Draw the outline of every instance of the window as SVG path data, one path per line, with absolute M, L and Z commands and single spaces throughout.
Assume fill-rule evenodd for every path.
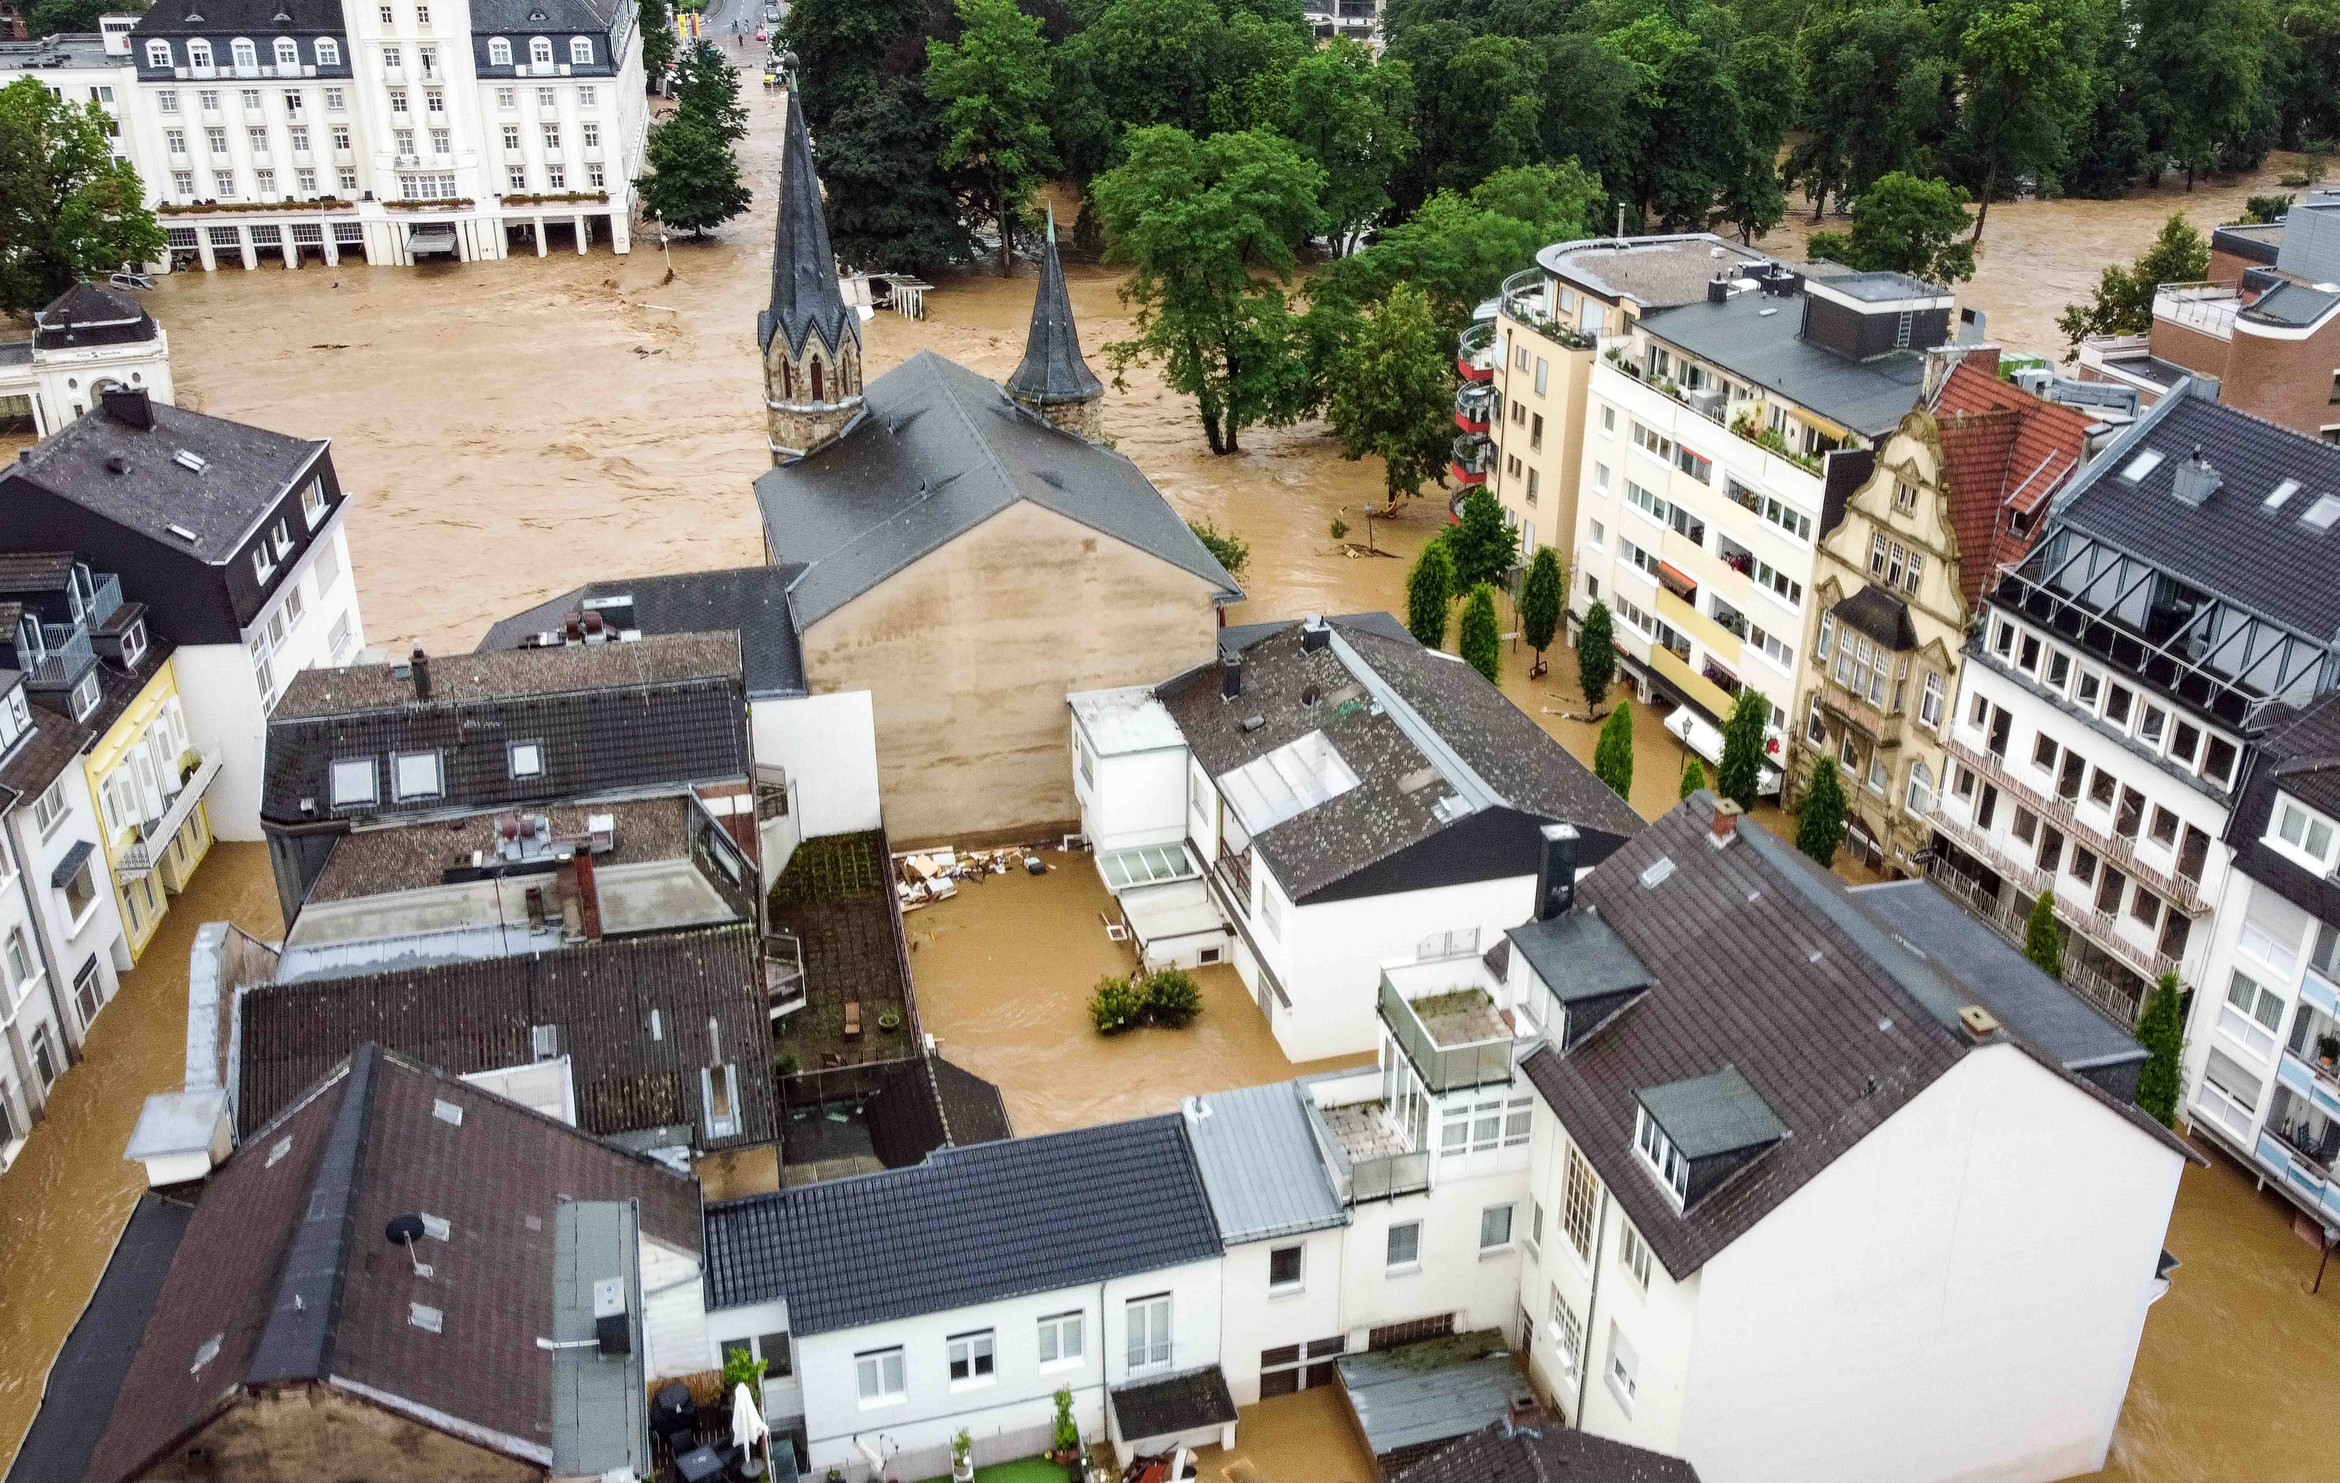
M 1603 434 L 1608 435 L 1614 435 L 1616 424 L 1616 409 L 1612 406 L 1605 405 L 1601 408 L 1600 421 L 1600 427 Z
M 1593 1228 L 1598 1194 L 1597 1180 L 1580 1150 L 1572 1144 L 1568 1149 L 1563 1180 L 1563 1229 L 1580 1262 L 1590 1264 L 1592 1253 Z
M 530 56 L 532 65 L 550 67 L 553 63 L 553 49 L 551 41 L 544 37 L 537 37 L 530 40 Z
M 451 131 L 444 128 L 434 128 L 429 131 L 433 154 L 440 157 L 451 155 Z
M 316 63 L 320 67 L 339 66 L 341 61 L 338 42 L 330 38 L 319 38 L 315 44 Z M 339 89 L 328 89 L 328 107 L 340 107 L 339 102 L 331 101 L 339 96 Z
M 1637 1108 L 1637 1147 L 1647 1166 L 1673 1194 L 1678 1205 L 1686 1198 L 1687 1180 L 1687 1163 L 1666 1135 L 1644 1108 Z
M 1514 1207 L 1509 1203 L 1483 1208 L 1479 1238 L 1479 1250 L 1484 1253 L 1506 1249 L 1511 1245 Z
M 443 89 L 431 88 L 425 91 L 426 112 L 443 115 L 445 111 L 445 97 Z
M 165 113 L 177 113 L 179 109 L 178 92 L 174 89 L 161 89 L 156 94 L 158 110 Z
M 579 108 L 588 109 L 595 107 L 597 98 L 597 89 L 590 85 L 577 87 L 576 94 L 576 101 Z
M 488 61 L 491 66 L 511 66 L 513 56 L 510 39 L 502 37 L 492 37 L 488 44 Z M 507 90 L 499 89 L 499 106 L 505 106 L 503 95 Z
M 1304 1246 L 1296 1244 L 1272 1249 L 1269 1254 L 1269 1286 L 1271 1291 L 1297 1291 L 1302 1287 Z
M 236 199 L 238 194 L 235 177 L 231 171 L 222 170 L 212 173 L 212 194 L 214 198 L 224 201 Z M 232 240 L 223 241 L 218 234 L 222 229 L 214 228 L 213 245 L 233 247 L 238 245 Z M 224 229 L 231 239 L 235 228 Z
M 336 170 L 337 189 L 345 195 L 359 190 L 357 171 L 351 167 L 341 167 Z
M 508 744 L 509 775 L 515 780 L 540 777 L 544 773 L 543 743 L 536 741 L 516 741 Z
M 949 1378 L 955 1384 L 987 1381 L 995 1376 L 995 1354 L 994 1331 L 987 1330 L 950 1337 L 946 1342 Z
M 101 675 L 94 668 L 78 682 L 71 693 L 70 703 L 75 720 L 85 720 L 95 710 L 101 698 Z
M 1550 1288 L 1550 1336 L 1560 1354 L 1559 1374 L 1572 1376 L 1581 1360 L 1583 1338 L 1581 1322 L 1556 1285 Z
M 495 106 L 500 110 L 514 110 L 517 106 L 517 89 L 512 87 L 497 87 L 494 91 Z
M 22 927 L 10 928 L 5 944 L 4 962 L 11 1005 L 19 1001 L 36 974 L 32 953 Z
M 382 55 L 383 64 L 385 68 L 394 71 L 402 66 L 402 57 L 400 48 L 393 46 L 384 48 Z
M 2238 970 L 2233 976 L 2226 1002 L 2221 1008 L 2220 1029 L 2263 1060 L 2273 1054 L 2276 1031 L 2283 1015 L 2284 1001 L 2277 992 Z
M 96 894 L 88 856 L 84 856 L 78 867 L 63 887 L 70 920 L 77 926 L 81 923 L 96 904 Z
M 406 114 L 409 110 L 409 101 L 407 91 L 401 88 L 393 88 L 388 91 L 390 110 L 393 114 Z
M 536 91 L 538 105 L 540 109 L 550 110 L 557 107 L 557 94 L 556 89 L 549 87 L 538 87 Z
M 1808 542 L 1811 538 L 1812 522 L 1809 516 L 1793 509 L 1775 498 L 1766 498 L 1763 511 L 1765 518 L 1799 540 Z
M 227 130 L 222 127 L 207 127 L 205 131 L 209 151 L 214 155 L 224 155 L 227 151 Z
M 1038 1323 L 1038 1358 L 1043 1365 L 1080 1359 L 1084 1352 L 1084 1315 L 1079 1311 L 1041 1317 Z
M 146 45 L 147 65 L 151 68 L 170 68 L 172 64 L 169 42 L 162 40 L 150 40 Z M 172 99 L 171 107 L 175 109 L 175 94 L 166 92 L 160 96 Z
M 1410 1269 L 1419 1266 L 1421 1224 L 1417 1221 L 1390 1225 L 1386 1231 L 1385 1266 L 1391 1270 Z
M 1933 797 L 1933 779 L 1928 765 L 1921 760 L 1913 764 L 1905 795 L 1905 807 L 1912 816 L 1922 817 L 1931 811 Z
M 1703 483 L 1712 483 L 1712 461 L 1685 447 L 1677 447 L 1674 460 L 1677 468 Z
M 331 127 L 331 144 L 335 151 L 345 153 L 352 148 L 350 127 L 345 124 L 336 124 Z
M 1944 680 L 1941 674 L 1930 671 L 1926 674 L 1921 697 L 1920 720 L 1923 725 L 1939 730 L 1944 707 Z
M 399 801 L 438 797 L 442 792 L 440 753 L 433 751 L 394 753 L 391 758 L 394 795 Z
M 428 5 L 417 5 L 415 13 L 416 25 L 420 27 L 427 27 L 431 24 L 430 11 Z
M 1168 1366 L 1173 1354 L 1171 1327 L 1171 1297 L 1167 1293 L 1131 1300 L 1125 1306 L 1127 1333 L 1127 1367 L 1132 1373 Z
M 379 24 L 385 27 L 391 27 L 395 25 L 395 19 L 392 7 L 388 5 L 378 7 Z
M 1630 1415 L 1633 1409 L 1637 1394 L 1637 1356 L 1613 1319 L 1609 1335 L 1609 1359 L 1607 1378 L 1610 1389 Z
M 571 63 L 575 65 L 591 65 L 593 61 L 593 51 L 591 39 L 583 37 L 575 37 L 570 40 L 569 50 Z
M 1531 1216 L 1530 1229 L 1526 1243 L 1531 1253 L 1539 1252 L 1543 1238 L 1544 1224 L 1544 1208 L 1539 1201 L 1531 1200 Z
M 1646 1292 L 1651 1284 L 1652 1252 L 1631 1224 L 1620 1219 L 1618 1253 L 1619 1262 L 1639 1289 Z
M 2278 805 L 2271 841 L 2289 847 L 2283 852 L 2308 863 L 2318 874 L 2329 872 L 2334 835 L 2333 827 L 2286 798 Z
M 272 168 L 262 167 L 254 170 L 254 181 L 257 194 L 264 198 L 273 198 L 276 192 L 276 171 Z M 274 229 L 254 227 L 254 245 L 276 245 L 267 241 L 264 234 Z
M 522 148 L 522 143 L 520 126 L 516 124 L 504 124 L 502 128 L 503 146 L 506 150 L 517 151 Z
M 52 1086 L 60 1073 L 50 1025 L 44 1021 L 35 1030 L 31 1038 L 31 1053 L 36 1073 L 44 1092 Z
M 167 151 L 173 156 L 186 155 L 186 133 L 184 129 L 171 128 L 164 131 Z
M 1636 446 L 1662 462 L 1672 462 L 1673 446 L 1671 440 L 1636 420 L 1631 425 L 1630 432 L 1631 440 Z
M 214 63 L 210 42 L 199 38 L 188 41 L 187 48 L 190 66 L 200 68 L 208 68 Z M 207 108 L 216 108 L 217 93 L 207 92 L 202 105 Z
M 94 955 L 84 963 L 74 978 L 72 997 L 76 1013 L 85 1034 L 106 1002 L 106 994 L 97 959 Z M 142 879 L 138 884 L 151 914 L 154 905 L 151 884 Z M 127 892 L 125 900 L 136 899 Z
M 298 153 L 307 153 L 310 148 L 309 129 L 303 125 L 292 125 L 289 131 L 289 141 L 292 149 Z
M 586 165 L 587 183 L 590 188 L 599 189 L 606 187 L 605 165 L 595 162 Z
M 231 43 L 231 51 L 234 65 L 240 69 L 257 67 L 257 48 L 250 39 L 238 38 Z
M 291 38 L 279 37 L 275 42 L 273 50 L 276 63 L 280 66 L 298 66 L 298 53 L 297 44 Z
M 899 1346 L 888 1349 L 863 1353 L 855 1356 L 859 1401 L 864 1406 L 892 1403 L 906 1399 L 906 1390 L 903 1351 Z
M 1895 479 L 1894 508 L 1896 512 L 1905 514 L 1914 512 L 1917 506 L 1918 494 L 1916 487 L 1903 480 Z
M 345 90 L 337 87 L 324 88 L 324 97 L 325 107 L 330 111 L 346 111 Z
M 52 834 L 67 814 L 64 779 L 60 776 L 47 787 L 35 802 L 33 816 L 37 828 L 44 839 Z
M 547 151 L 556 151 L 561 148 L 560 139 L 560 128 L 558 123 L 545 123 L 542 127 L 544 146 Z
M 548 163 L 546 167 L 546 180 L 548 189 L 558 191 L 566 188 L 565 166 L 558 163 Z M 819 363 L 815 361 L 816 372 Z
M 597 149 L 601 142 L 598 122 L 586 121 L 581 124 L 581 144 L 588 149 Z

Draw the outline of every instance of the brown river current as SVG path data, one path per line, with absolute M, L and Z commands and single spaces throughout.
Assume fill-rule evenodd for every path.
M 762 552 L 749 483 L 765 466 L 752 325 L 767 292 L 770 231 L 761 219 L 777 157 L 777 107 L 750 86 L 753 135 L 741 149 L 760 207 L 716 239 L 672 244 L 672 274 L 650 231 L 627 259 L 596 253 L 425 268 L 192 273 L 165 279 L 150 302 L 170 332 L 181 400 L 192 408 L 329 440 L 355 507 L 349 536 L 372 640 L 469 649 L 491 621 L 590 579 L 754 563 Z M 2289 1234 L 2287 1209 L 2227 1164 L 2188 1172 L 2168 1244 L 2186 1264 L 2150 1319 L 2107 1479 L 2181 1483 L 2334 1477 L 2323 1423 L 2340 1408 L 2340 1278 L 2308 1297 L 2316 1254 Z M 970 1066 L 999 1081 L 1024 1132 L 1174 1107 L 1180 1093 L 1292 1074 L 1233 982 L 1209 981 L 1202 1042 L 1131 1042 L 1118 1070 L 1076 1019 L 1089 982 L 1118 961 L 1093 925 L 1088 885 L 1017 877 L 990 883 L 908 921 L 927 1020 Z M 179 1083 L 187 941 L 200 921 L 228 917 L 261 934 L 279 930 L 260 848 L 221 846 L 174 909 L 0 1191 L 0 1456 L 31 1419 L 49 1361 L 82 1307 L 142 1180 L 119 1156 L 144 1094 Z M 1328 527 L 1380 498 L 1379 465 L 1346 462 L 1321 427 L 1247 430 L 1241 455 L 1208 455 L 1188 403 L 1142 369 L 1106 401 L 1106 430 L 1185 514 L 1241 535 L 1252 548 L 1238 620 L 1401 606 L 1404 564 L 1444 519 L 1439 496 L 1374 526 L 1384 558 L 1347 555 Z M 2092 285 L 2105 260 L 2132 257 L 2167 212 L 2182 208 L 2204 227 L 2238 214 L 2244 195 L 2272 187 L 2273 168 L 2251 181 L 2109 202 L 1995 206 L 1980 274 L 1960 291 L 2010 346 L 2053 349 L 2053 314 Z M 928 349 L 1000 378 L 1021 356 L 1033 280 L 965 274 L 931 291 L 922 323 L 883 314 L 864 327 L 870 375 Z M 1525 655 L 1507 655 L 1504 689 L 1588 761 L 1594 732 L 1565 678 L 1528 682 Z M 1067 274 L 1091 364 L 1130 328 L 1112 271 L 1073 263 Z M 1634 805 L 1651 816 L 1672 805 L 1682 751 L 1640 707 Z M 1318 1448 L 1264 1445 L 1258 1483 L 1339 1483 L 1309 1465 Z M 1800 243 L 1807 225 L 1796 219 L 1771 244 Z M 1286 1405 L 1305 1438 L 1317 1413 Z

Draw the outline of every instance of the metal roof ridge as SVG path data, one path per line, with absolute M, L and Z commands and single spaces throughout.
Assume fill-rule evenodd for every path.
M 350 1055 L 348 1081 L 316 1168 L 306 1214 L 287 1246 L 274 1286 L 274 1301 L 246 1368 L 248 1384 L 277 1379 L 322 1379 L 330 1375 L 334 1336 L 353 1243 L 357 1185 L 363 1172 L 367 1130 L 371 1122 L 373 1081 L 384 1051 L 369 1040 Z M 324 1277 L 326 1292 L 303 1295 L 304 1278 Z M 323 1299 L 311 1307 L 309 1296 Z
M 1348 641 L 1339 629 L 1327 623 L 1326 629 L 1333 652 L 1378 702 L 1417 749 L 1477 811 L 1498 807 L 1513 807 L 1507 798 L 1492 787 Z

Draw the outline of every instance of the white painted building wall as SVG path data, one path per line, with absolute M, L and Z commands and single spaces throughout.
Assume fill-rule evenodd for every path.
M 1251 1406 L 1261 1398 L 1262 1360 L 1266 1351 L 1310 1344 L 1345 1337 L 1347 1326 L 1343 1310 L 1345 1227 L 1334 1227 L 1229 1246 L 1221 1266 L 1222 1370 L 1237 1407 Z M 1270 1283 L 1270 1254 L 1295 1245 L 1302 1249 L 1300 1282 L 1280 1286 Z
M 38 939 L 32 904 L 35 882 L 20 870 L 14 823 L 0 830 L 0 1113 L 6 1117 L 0 1135 L 0 1172 L 13 1162 L 35 1118 L 42 1113 L 50 1089 L 66 1069 L 67 1021 Z M 28 960 L 29 973 L 19 976 L 8 948 L 21 939 L 22 946 L 14 951 Z
M 752 752 L 757 763 L 784 767 L 788 777 L 791 809 L 799 838 L 861 832 L 880 828 L 881 814 L 870 692 L 863 690 L 784 698 L 768 698 L 750 701 Z
M 1186 836 L 1188 809 L 1186 794 L 1189 770 L 1198 771 L 1184 745 L 1118 753 L 1102 751 L 1075 718 L 1070 721 L 1075 790 L 1084 834 L 1099 852 L 1141 845 L 1175 843 Z
M 701 1362 L 709 1344 L 702 1286 L 703 1267 L 697 1256 L 644 1235 L 639 1240 L 640 1277 L 644 1311 L 644 1375 L 650 1380 L 685 1374 L 709 1367 Z
M 94 899 L 77 915 L 69 905 L 66 889 L 51 883 L 55 870 L 78 842 L 98 843 L 102 826 L 83 769 L 76 758 L 61 771 L 55 783 L 66 808 L 44 831 L 35 818 L 38 795 L 23 800 L 5 815 L 11 853 L 26 869 L 22 884 L 31 897 L 30 915 L 38 927 L 47 969 L 66 1008 L 59 1026 L 77 1057 L 97 1017 L 74 1006 L 75 983 L 90 974 L 99 1010 L 114 997 L 130 959 L 104 848 L 93 848 L 87 859 Z

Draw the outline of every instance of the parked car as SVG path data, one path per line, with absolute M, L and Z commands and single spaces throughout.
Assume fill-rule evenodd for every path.
M 128 270 L 112 272 L 107 281 L 110 287 L 121 289 L 142 290 L 152 290 L 155 286 L 153 278 L 146 273 Z

